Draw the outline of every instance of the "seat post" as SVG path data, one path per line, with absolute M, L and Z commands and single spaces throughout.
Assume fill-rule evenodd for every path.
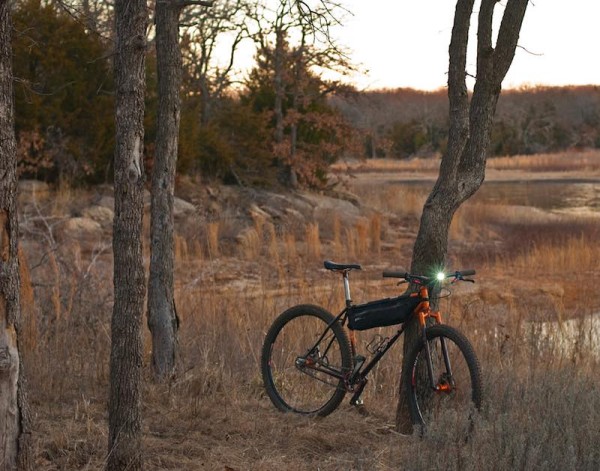
M 349 270 L 345 270 L 342 272 L 344 287 L 344 289 L 346 304 L 347 307 L 350 307 L 352 303 L 351 298 L 350 292 L 349 277 Z

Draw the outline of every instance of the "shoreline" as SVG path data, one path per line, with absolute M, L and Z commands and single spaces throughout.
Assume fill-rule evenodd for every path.
M 569 152 L 550 154 L 539 154 L 528 156 L 498 157 L 492 157 L 487 160 L 485 182 L 515 182 L 532 183 L 536 182 L 585 183 L 600 183 L 600 151 L 595 149 L 581 152 Z M 340 177 L 346 176 L 358 183 L 369 181 L 377 182 L 406 183 L 420 182 L 425 183 L 437 181 L 440 162 L 440 158 L 414 158 L 405 160 L 385 159 L 351 160 L 338 162 L 332 165 L 330 170 L 331 174 Z
M 591 175 L 584 172 L 540 172 L 518 171 L 500 171 L 492 169 L 486 173 L 485 179 L 483 183 L 489 182 L 496 183 L 521 183 L 525 184 L 532 183 L 534 184 L 543 183 L 582 184 L 586 183 L 593 184 L 600 184 L 600 174 Z M 432 183 L 436 181 L 438 177 L 438 173 L 434 173 L 395 171 L 367 171 L 356 170 L 348 172 L 339 171 L 335 173 L 336 176 L 345 175 L 351 177 L 354 184 L 359 183 L 363 184 L 371 181 L 379 183 L 400 184 L 409 184 Z

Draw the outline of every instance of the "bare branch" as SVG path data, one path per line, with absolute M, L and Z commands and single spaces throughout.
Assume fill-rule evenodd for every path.
M 544 53 L 536 53 L 532 51 L 529 50 L 523 46 L 519 45 L 517 45 L 517 48 L 524 50 L 527 53 L 534 56 L 544 56 Z
M 473 10 L 474 0 L 458 0 L 456 9 L 449 50 L 448 88 L 450 120 L 449 137 L 449 146 L 447 152 L 447 158 L 443 159 L 441 164 L 447 174 L 452 175 L 456 169 L 456 164 L 466 144 L 469 134 L 468 97 L 466 82 L 466 60 L 470 18 Z
M 494 60 L 495 76 L 495 81 L 498 86 L 501 84 L 509 69 L 513 59 L 526 9 L 529 0 L 508 0 L 499 30 Z
M 177 3 L 182 7 L 185 7 L 197 5 L 197 6 L 212 7 L 214 3 L 214 1 L 210 0 L 181 0 Z
M 492 22 L 495 4 L 497 3 L 497 0 L 482 0 L 478 17 L 477 50 L 477 76 L 484 78 L 490 74 L 493 63 L 492 30 Z

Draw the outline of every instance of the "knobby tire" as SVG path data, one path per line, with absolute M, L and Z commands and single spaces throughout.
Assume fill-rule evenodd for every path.
M 321 371 L 327 368 L 345 375 L 352 370 L 352 357 L 350 344 L 344 328 L 340 322 L 334 322 L 335 317 L 323 308 L 312 305 L 298 305 L 283 312 L 274 322 L 266 334 L 261 356 L 261 372 L 266 392 L 273 403 L 279 410 L 307 415 L 326 416 L 335 410 L 344 398 L 346 392 L 344 381 Z M 296 364 L 297 358 L 305 356 L 325 331 L 326 335 L 309 357 L 316 361 L 320 370 L 308 368 L 299 368 Z M 333 322 L 332 327 L 326 327 Z
M 426 335 L 432 357 L 434 376 L 436 382 L 446 374 L 446 369 L 441 350 L 441 339 L 445 339 L 451 358 L 451 367 L 455 384 L 450 392 L 433 391 L 430 385 L 429 378 L 426 367 L 426 352 L 424 339 L 420 338 L 414 349 L 410 352 L 406 363 L 407 367 L 402 373 L 402 382 L 408 395 L 409 408 L 413 425 L 424 426 L 433 421 L 439 420 L 445 414 L 454 414 L 453 420 L 465 420 L 465 423 L 472 423 L 473 412 L 481 407 L 482 397 L 481 369 L 472 346 L 465 336 L 457 330 L 447 325 L 435 325 L 427 328 Z

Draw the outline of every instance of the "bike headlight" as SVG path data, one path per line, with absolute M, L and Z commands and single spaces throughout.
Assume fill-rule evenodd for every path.
M 437 273 L 436 277 L 438 281 L 443 281 L 445 278 L 446 277 L 444 273 L 442 272 L 438 272 L 440 273 Z

